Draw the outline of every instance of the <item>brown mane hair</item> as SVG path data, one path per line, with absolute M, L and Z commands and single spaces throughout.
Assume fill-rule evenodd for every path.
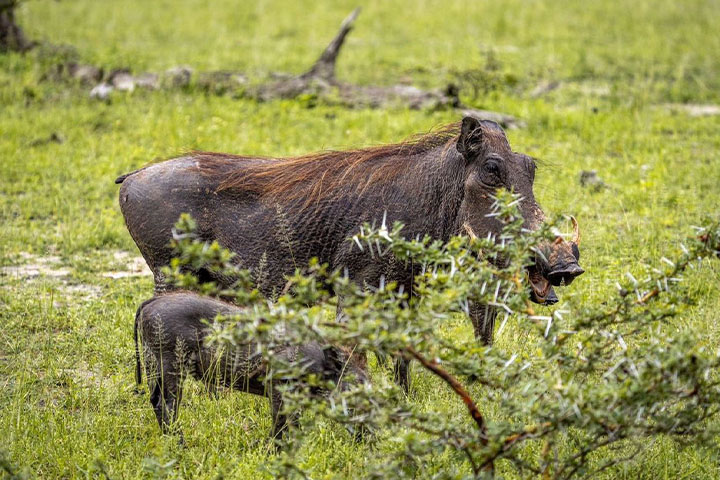
M 414 157 L 444 145 L 443 154 L 454 145 L 460 130 L 460 123 L 453 123 L 429 133 L 412 137 L 400 143 L 342 151 L 323 151 L 300 156 L 274 159 L 265 157 L 252 157 L 210 152 L 192 152 L 193 157 L 198 161 L 198 168 L 203 175 L 214 177 L 219 181 L 216 191 L 236 190 L 256 193 L 262 197 L 282 196 L 286 200 L 302 200 L 305 206 L 345 191 L 360 195 L 368 186 L 385 183 L 407 169 L 408 163 L 413 161 Z

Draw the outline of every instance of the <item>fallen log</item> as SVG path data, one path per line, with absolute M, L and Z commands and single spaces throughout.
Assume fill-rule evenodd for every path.
M 261 85 L 247 91 L 247 95 L 262 101 L 277 99 L 290 99 L 309 95 L 331 104 L 339 104 L 352 108 L 360 107 L 379 108 L 395 106 L 401 106 L 413 109 L 444 109 L 451 108 L 461 110 L 463 114 L 494 121 L 509 129 L 523 125 L 518 119 L 510 115 L 502 113 L 473 109 L 460 103 L 458 88 L 451 84 L 441 90 L 424 90 L 410 85 L 373 86 L 357 85 L 338 81 L 335 75 L 335 66 L 342 46 L 360 12 L 360 8 L 356 8 L 343 21 L 338 32 L 312 67 L 301 75 L 285 77 L 265 85 Z
M 418 110 L 433 110 L 456 109 L 464 115 L 494 121 L 506 128 L 516 128 L 523 125 L 521 121 L 509 114 L 475 109 L 462 104 L 459 98 L 459 88 L 451 83 L 442 89 L 426 90 L 414 86 L 401 84 L 388 86 L 360 85 L 339 81 L 336 77 L 335 70 L 340 51 L 360 12 L 360 8 L 356 8 L 343 20 L 337 33 L 310 69 L 299 75 L 271 74 L 272 81 L 254 86 L 242 72 L 224 71 L 194 73 L 192 68 L 185 66 L 171 68 L 162 74 L 148 73 L 133 75 L 129 69 L 116 69 L 104 76 L 104 70 L 90 65 L 82 65 L 70 62 L 63 65 L 58 65 L 48 78 L 54 78 L 65 75 L 83 82 L 93 82 L 95 86 L 90 93 L 91 97 L 108 101 L 115 91 L 132 91 L 137 87 L 151 90 L 161 88 L 197 88 L 207 93 L 222 95 L 228 93 L 263 101 L 306 98 L 332 105 L 339 105 L 349 108 L 375 108 L 400 107 Z

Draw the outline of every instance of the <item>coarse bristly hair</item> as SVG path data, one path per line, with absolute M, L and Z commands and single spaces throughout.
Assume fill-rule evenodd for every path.
M 281 196 L 285 201 L 300 200 L 306 205 L 333 197 L 343 191 L 350 191 L 360 194 L 369 186 L 388 182 L 407 169 L 408 163 L 414 161 L 416 156 L 444 145 L 443 154 L 454 145 L 460 131 L 460 123 L 453 123 L 427 134 L 415 136 L 401 143 L 375 146 L 343 151 L 323 151 L 294 157 L 278 158 L 240 156 L 221 153 L 198 151 L 191 154 L 198 162 L 198 168 L 201 174 L 216 178 L 218 182 L 217 192 L 235 190 L 255 193 L 266 199 Z

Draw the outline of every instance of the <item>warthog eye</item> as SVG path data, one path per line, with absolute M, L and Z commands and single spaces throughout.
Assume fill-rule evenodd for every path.
M 482 182 L 488 185 L 495 186 L 502 184 L 502 168 L 501 163 L 498 159 L 494 158 L 489 158 L 484 162 L 482 166 L 481 177 Z

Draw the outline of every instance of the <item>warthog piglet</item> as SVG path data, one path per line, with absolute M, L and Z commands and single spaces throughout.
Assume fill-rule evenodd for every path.
M 177 417 L 184 379 L 188 374 L 201 381 L 211 390 L 220 385 L 249 393 L 270 397 L 273 419 L 272 438 L 278 438 L 285 430 L 289 420 L 282 410 L 282 396 L 276 387 L 285 380 L 267 379 L 268 367 L 252 341 L 228 348 L 210 344 L 205 341 L 210 331 L 209 323 L 218 315 L 233 316 L 243 312 L 240 308 L 221 301 L 187 292 L 177 292 L 157 296 L 144 302 L 138 309 L 135 320 L 136 370 L 137 382 L 141 384 L 140 355 L 138 344 L 138 331 L 141 336 L 151 403 L 162 431 L 169 432 Z M 341 390 L 348 387 L 348 381 L 366 382 L 364 357 L 333 346 L 323 346 L 315 341 L 301 346 L 290 346 L 277 352 L 281 360 L 300 366 L 303 374 L 315 374 L 324 380 L 334 382 Z M 313 394 L 324 395 L 327 391 L 313 390 Z

